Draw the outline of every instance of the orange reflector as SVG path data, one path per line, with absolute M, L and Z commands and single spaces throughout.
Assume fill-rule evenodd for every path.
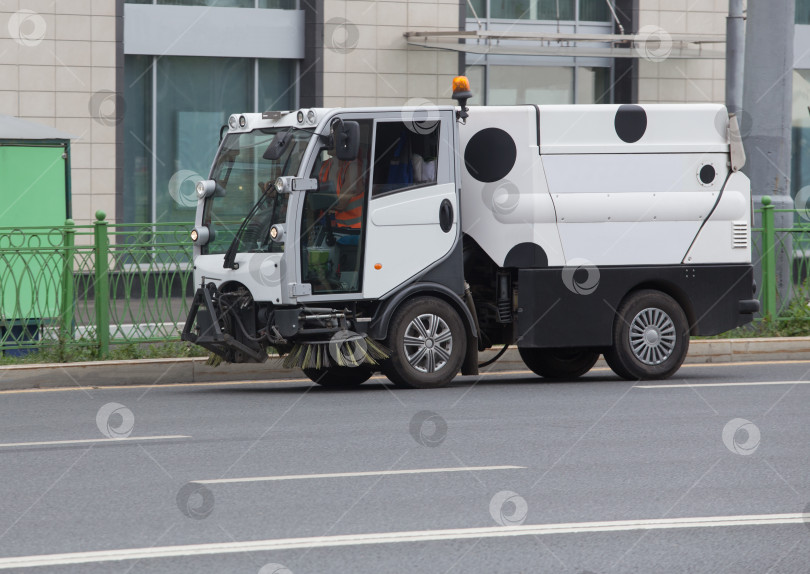
M 376 263 L 374 266 L 374 267 L 376 270 L 380 270 L 382 267 L 383 266 L 379 263 Z
M 452 88 L 453 93 L 462 92 L 467 92 L 471 91 L 469 79 L 465 76 L 458 76 L 453 79 Z

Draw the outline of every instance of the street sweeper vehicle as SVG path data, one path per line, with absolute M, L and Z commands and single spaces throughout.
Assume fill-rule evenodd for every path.
M 634 380 L 670 377 L 683 363 L 691 335 L 714 335 L 748 323 L 758 310 L 751 264 L 751 204 L 749 179 L 740 171 L 745 159 L 735 118 L 721 105 L 530 105 L 466 108 L 470 86 L 462 76 L 453 82 L 459 106 L 320 109 L 231 115 L 208 179 L 197 183 L 198 206 L 193 237 L 196 293 L 182 336 L 231 363 L 266 361 L 271 347 L 283 355 L 286 367 L 301 367 L 309 378 L 324 386 L 358 386 L 379 370 L 399 386 L 424 388 L 445 386 L 458 374 L 477 374 L 481 350 L 514 344 L 528 367 L 542 377 L 573 379 L 589 371 L 601 353 L 618 376 Z

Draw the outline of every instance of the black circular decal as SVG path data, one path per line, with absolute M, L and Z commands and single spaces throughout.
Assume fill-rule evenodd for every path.
M 627 143 L 634 143 L 640 140 L 643 136 L 646 130 L 647 124 L 647 118 L 645 110 L 640 105 L 624 104 L 619 107 L 616 113 L 614 124 L 616 133 L 621 140 Z
M 713 182 L 715 178 L 716 174 L 715 168 L 711 164 L 707 164 L 701 168 L 699 173 L 699 177 L 702 183 L 707 185 Z
M 489 183 L 501 180 L 511 171 L 515 164 L 517 152 L 515 142 L 507 132 L 498 128 L 487 128 L 478 132 L 469 140 L 464 153 L 465 164 L 468 171 L 475 179 L 482 182 Z

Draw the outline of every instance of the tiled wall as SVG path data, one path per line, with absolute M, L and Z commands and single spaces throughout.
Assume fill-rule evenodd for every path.
M 458 55 L 453 52 L 426 50 L 407 45 L 403 33 L 407 30 L 459 30 L 460 0 L 404 1 L 377 1 L 327 0 L 324 4 L 324 106 L 402 105 L 413 99 L 426 99 L 436 103 L 453 103 L 450 99 L 452 78 L 458 73 Z
M 122 110 L 116 109 L 117 37 L 116 0 L 0 0 L 0 114 L 15 116 L 59 129 L 74 136 L 71 144 L 73 215 L 78 224 L 89 222 L 96 210 L 103 210 L 111 221 L 115 216 L 116 166 L 116 127 Z
M 725 59 L 679 59 L 663 57 L 663 53 L 653 53 L 650 58 L 639 58 L 638 102 L 642 103 L 697 102 L 725 103 Z M 638 28 L 640 32 L 647 27 L 658 27 L 668 34 L 725 34 L 728 11 L 728 0 L 640 0 L 640 7 Z

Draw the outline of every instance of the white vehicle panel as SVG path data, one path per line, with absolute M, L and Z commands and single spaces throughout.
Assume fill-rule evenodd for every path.
M 697 191 L 720 191 L 728 175 L 727 154 L 644 154 L 617 153 L 611 154 L 551 155 L 542 157 L 551 195 L 586 193 L 651 193 Z M 711 163 L 716 173 L 714 180 L 709 184 L 703 184 L 699 178 L 700 168 Z
M 501 179 L 491 182 L 480 181 L 471 174 L 466 163 L 462 164 L 461 206 L 463 231 L 475 240 L 496 264 L 502 266 L 510 250 L 521 243 L 535 243 L 543 249 L 551 266 L 563 266 L 565 262 L 556 223 L 554 206 L 550 198 L 537 143 L 537 112 L 533 106 L 471 108 L 467 124 L 459 127 L 462 155 L 466 152 L 467 145 L 478 132 L 488 128 L 497 128 L 508 133 L 514 142 L 517 155 L 514 165 Z
M 683 263 L 694 264 L 723 263 L 751 263 L 750 194 L 750 181 L 742 172 L 735 172 L 730 177 L 717 206 L 699 233 L 685 258 Z
M 720 192 L 683 192 L 635 193 L 596 193 L 558 194 L 552 195 L 560 224 L 585 223 L 652 222 L 661 221 L 703 221 L 708 216 L 716 202 Z
M 728 173 L 724 154 L 624 154 L 549 155 L 542 158 L 557 216 L 559 231 L 566 258 L 584 258 L 597 265 L 667 264 L 681 262 L 703 223 L 715 207 Z M 714 168 L 715 176 L 711 182 L 703 183 L 699 176 L 701 169 L 709 164 Z
M 275 303 L 281 302 L 283 278 L 282 253 L 238 253 L 234 262 L 239 266 L 237 270 L 223 268 L 223 254 L 207 255 L 198 256 L 195 260 L 194 279 L 196 286 L 200 286 L 204 276 L 206 284 L 212 282 L 219 287 L 225 283 L 234 282 L 243 284 L 250 292 L 256 301 L 267 301 Z
M 430 225 L 439 225 L 439 207 L 443 199 L 452 197 L 454 194 L 455 184 L 445 184 L 436 186 L 427 187 L 422 190 L 412 190 L 401 193 L 395 193 L 388 196 L 379 198 L 371 203 L 371 223 L 375 226 Z
M 423 271 L 449 253 L 458 235 L 458 209 L 456 205 L 454 184 L 443 184 L 389 194 L 370 200 L 363 278 L 363 298 L 379 298 Z M 440 204 L 447 198 L 453 206 L 453 224 L 448 233 L 443 232 L 439 223 Z
M 693 239 L 700 228 L 702 221 L 655 221 L 651 222 L 620 222 L 560 224 L 559 229 L 568 260 L 583 259 L 594 265 L 665 265 L 680 264 Z
M 646 115 L 646 130 L 638 141 L 631 143 L 624 142 L 617 134 L 616 117 L 619 110 L 631 106 L 609 105 L 588 105 L 540 106 L 540 142 L 542 154 L 643 153 L 668 153 L 715 152 L 728 153 L 729 149 L 727 138 L 728 115 L 725 106 L 717 104 L 690 104 L 686 114 L 684 105 L 668 104 L 645 105 L 637 106 L 643 109 Z

